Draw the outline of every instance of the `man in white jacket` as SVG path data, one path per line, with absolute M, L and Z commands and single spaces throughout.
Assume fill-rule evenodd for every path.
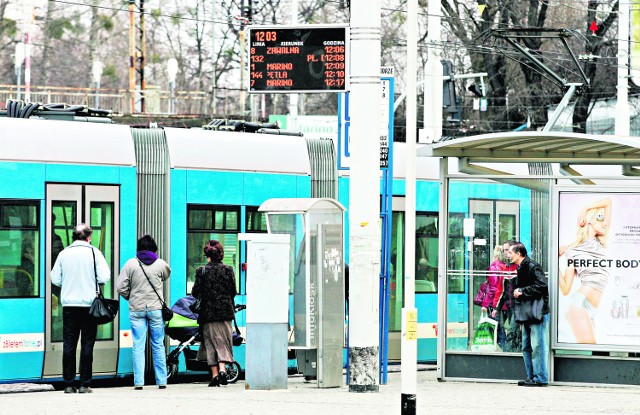
M 79 338 L 81 333 L 80 376 L 80 393 L 91 393 L 90 383 L 92 378 L 92 370 L 93 352 L 97 331 L 97 325 L 89 317 L 89 309 L 96 295 L 96 278 L 98 284 L 105 284 L 110 278 L 110 269 L 103 255 L 100 250 L 90 245 L 92 230 L 87 224 L 80 224 L 74 228 L 73 235 L 74 242 L 59 254 L 51 272 L 51 284 L 62 288 L 60 297 L 63 310 L 63 377 L 66 385 L 64 393 L 73 393 L 77 391 L 74 385 L 76 373 L 76 351 Z

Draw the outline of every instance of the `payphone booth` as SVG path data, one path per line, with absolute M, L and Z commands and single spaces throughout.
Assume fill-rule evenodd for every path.
M 345 208 L 336 200 L 328 198 L 283 198 L 266 200 L 258 210 L 267 214 L 268 232 L 272 234 L 288 234 L 290 239 L 290 273 L 289 278 L 290 310 L 289 314 L 293 324 L 290 331 L 289 348 L 297 350 L 299 367 L 305 376 L 317 376 L 318 388 L 338 387 L 343 385 L 344 304 L 344 246 L 343 219 Z

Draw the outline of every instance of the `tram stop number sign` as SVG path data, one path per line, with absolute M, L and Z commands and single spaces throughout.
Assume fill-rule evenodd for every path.
M 249 50 L 248 68 L 249 72 L 249 84 L 248 89 L 250 93 L 298 93 L 321 92 L 344 92 L 348 90 L 348 28 L 344 26 L 319 26 L 310 25 L 302 27 L 278 26 L 248 26 Z

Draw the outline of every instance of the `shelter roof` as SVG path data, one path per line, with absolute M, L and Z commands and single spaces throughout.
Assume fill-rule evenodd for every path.
M 600 135 L 560 132 L 503 132 L 459 138 L 431 143 L 417 151 L 417 156 L 436 157 L 453 157 L 468 158 L 477 162 L 511 163 L 516 162 L 550 162 L 580 164 L 629 164 L 640 163 L 640 138 L 609 135 Z

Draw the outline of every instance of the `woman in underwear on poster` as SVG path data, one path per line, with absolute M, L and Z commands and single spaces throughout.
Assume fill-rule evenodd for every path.
M 566 317 L 577 342 L 581 344 L 596 344 L 594 320 L 609 278 L 609 271 L 603 267 L 588 267 L 583 265 L 596 261 L 607 260 L 606 243 L 607 233 L 610 228 L 612 205 L 611 198 L 607 197 L 584 206 L 578 216 L 578 227 L 575 241 L 566 247 L 562 246 L 559 250 L 559 256 L 566 258 L 566 267 L 560 266 L 559 273 L 559 288 L 564 296 L 569 295 L 575 278 L 579 278 L 580 286 L 570 297 L 570 304 Z

